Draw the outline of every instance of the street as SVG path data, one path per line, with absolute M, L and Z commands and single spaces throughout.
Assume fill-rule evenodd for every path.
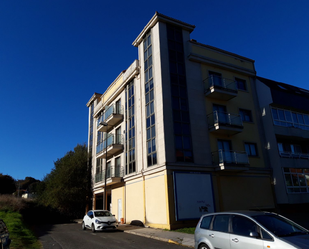
M 81 224 L 72 223 L 70 224 L 65 224 L 47 225 L 41 226 L 36 229 L 40 240 L 42 243 L 44 249 L 83 249 L 87 248 L 98 249 L 112 249 L 129 248 L 136 249 L 134 248 L 165 249 L 183 249 L 183 246 L 173 244 L 153 239 L 143 237 L 126 233 L 120 230 L 112 231 L 113 230 L 93 233 L 89 230 L 82 231 Z

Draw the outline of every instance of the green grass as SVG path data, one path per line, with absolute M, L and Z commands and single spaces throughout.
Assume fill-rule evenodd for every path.
M 41 247 L 40 243 L 37 239 L 33 232 L 28 228 L 26 224 L 23 223 L 21 214 L 19 212 L 11 211 L 7 210 L 3 211 L 0 210 L 0 218 L 2 218 L 6 224 L 8 228 L 10 236 L 10 238 L 12 241 L 10 248 L 13 249 L 38 249 Z
M 188 227 L 190 228 L 185 228 L 174 230 L 177 232 L 187 233 L 190 234 L 194 234 L 195 230 L 195 227 Z

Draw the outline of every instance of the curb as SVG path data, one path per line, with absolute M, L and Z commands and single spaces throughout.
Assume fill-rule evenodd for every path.
M 154 239 L 165 242 L 178 245 L 184 246 L 190 248 L 194 248 L 194 247 L 180 243 L 171 239 L 164 238 L 151 235 L 147 234 L 140 233 L 132 231 L 125 231 L 124 229 L 124 232 L 144 237 Z

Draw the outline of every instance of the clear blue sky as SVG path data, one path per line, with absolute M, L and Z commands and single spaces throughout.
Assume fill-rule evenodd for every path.
M 71 0 L 0 0 L 0 7 L 0 169 L 0 173 L 11 175 L 14 179 L 22 179 L 28 176 L 41 180 L 54 168 L 54 161 L 62 157 L 79 143 L 87 143 L 88 111 L 86 104 L 94 92 L 103 93 L 108 85 L 137 58 L 137 49 L 131 44 L 156 11 L 196 26 L 195 30 L 191 33 L 191 37 L 199 42 L 220 48 L 255 60 L 257 75 L 309 89 L 309 76 L 308 72 L 309 60 L 309 0 L 214 0 L 192 1 L 177 0 L 137 1 Z

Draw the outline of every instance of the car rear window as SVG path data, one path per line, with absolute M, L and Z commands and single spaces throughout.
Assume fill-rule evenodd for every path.
M 207 229 L 209 229 L 211 221 L 213 217 L 213 215 L 209 215 L 211 216 L 207 216 L 203 217 L 202 221 L 201 222 L 200 228 Z

